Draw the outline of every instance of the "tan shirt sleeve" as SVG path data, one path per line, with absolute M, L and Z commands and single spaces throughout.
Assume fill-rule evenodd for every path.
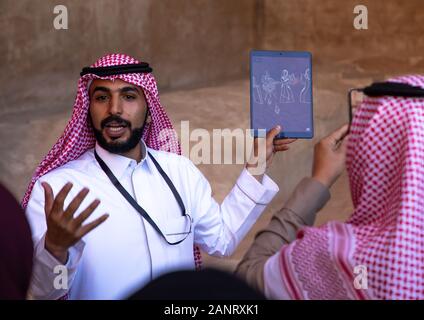
M 296 239 L 297 232 L 304 226 L 312 226 L 315 220 L 316 213 L 323 207 L 330 198 L 329 189 L 318 181 L 312 178 L 304 178 L 297 186 L 282 209 L 273 216 L 268 226 L 257 234 L 253 243 L 237 267 L 235 273 L 244 279 L 253 287 L 263 292 L 264 286 L 263 270 L 267 259 L 280 250 L 282 246 L 291 242 Z

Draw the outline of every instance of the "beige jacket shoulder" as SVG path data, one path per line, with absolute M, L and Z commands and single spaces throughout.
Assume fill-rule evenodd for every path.
M 264 279 L 263 274 L 264 266 L 268 258 L 275 254 L 282 246 L 291 242 L 296 239 L 297 232 L 304 226 L 312 226 L 315 220 L 316 213 L 325 205 L 330 198 L 329 189 L 318 181 L 312 178 L 304 178 L 297 186 L 282 209 L 273 216 L 268 226 L 257 234 L 253 243 L 237 267 L 235 273 L 239 276 L 247 281 L 253 287 L 263 292 L 264 288 Z

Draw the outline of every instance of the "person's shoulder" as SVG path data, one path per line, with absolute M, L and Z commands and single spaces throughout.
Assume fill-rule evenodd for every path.
M 66 182 L 75 180 L 76 176 L 89 173 L 94 161 L 94 154 L 93 149 L 89 149 L 76 159 L 68 162 L 61 166 L 50 171 L 41 177 L 40 180 L 41 181 L 51 182 L 58 181 L 62 182 L 66 180 Z

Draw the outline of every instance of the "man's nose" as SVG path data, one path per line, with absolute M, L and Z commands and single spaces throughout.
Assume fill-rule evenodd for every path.
M 123 110 L 121 102 L 119 98 L 119 95 L 115 95 L 111 97 L 109 107 L 109 114 L 114 115 L 116 114 L 121 115 Z

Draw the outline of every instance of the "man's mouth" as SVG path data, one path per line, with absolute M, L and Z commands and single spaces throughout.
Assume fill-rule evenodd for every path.
M 116 123 L 112 122 L 105 125 L 105 129 L 104 129 L 107 135 L 111 138 L 116 138 L 114 139 L 121 137 L 125 132 L 127 128 L 127 125 L 123 123 Z

